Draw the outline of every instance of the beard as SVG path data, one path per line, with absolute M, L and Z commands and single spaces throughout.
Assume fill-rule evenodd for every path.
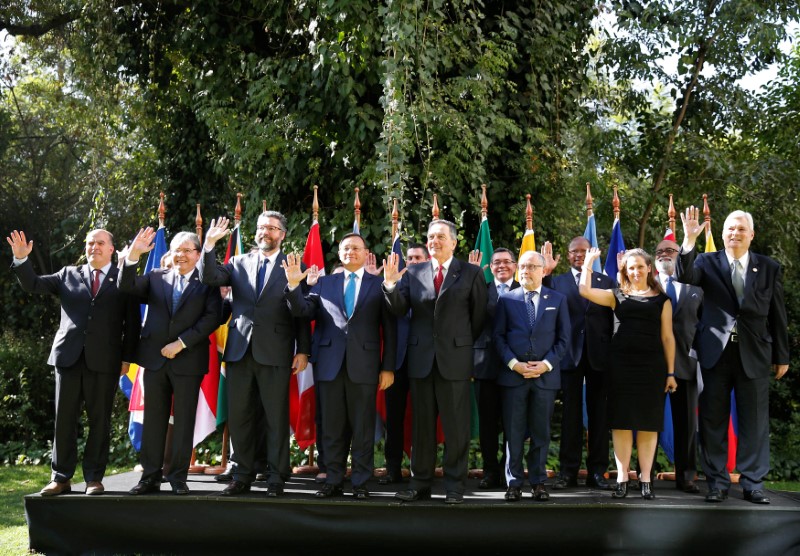
M 656 260 L 656 268 L 659 273 L 670 275 L 674 274 L 675 268 L 675 262 L 670 259 L 668 260 Z

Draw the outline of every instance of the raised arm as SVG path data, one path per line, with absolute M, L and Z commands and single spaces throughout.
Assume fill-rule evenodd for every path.
M 583 263 L 579 287 L 579 292 L 581 296 L 599 305 L 609 307 L 613 309 L 616 305 L 616 299 L 612 291 L 593 287 L 592 280 L 592 266 L 595 260 L 599 259 L 601 253 L 598 248 L 592 246 L 588 251 Z

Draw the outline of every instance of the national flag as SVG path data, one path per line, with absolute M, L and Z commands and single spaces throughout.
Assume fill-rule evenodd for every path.
M 727 468 L 729 472 L 733 472 L 736 467 L 736 458 L 738 443 L 738 417 L 735 396 L 735 391 L 731 391 L 731 409 L 728 428 L 728 455 Z M 707 223 L 705 234 L 705 253 L 717 252 L 711 229 L 710 222 Z
M 480 226 L 478 235 L 476 239 L 475 250 L 480 251 L 481 255 L 480 266 L 483 270 L 487 284 L 493 281 L 493 276 L 489 267 L 493 253 L 493 247 L 491 239 L 488 218 L 483 216 Z
M 625 251 L 625 247 L 621 229 L 621 224 L 618 218 L 614 221 L 611 238 L 603 271 L 606 275 L 615 280 L 616 280 L 618 272 L 617 259 L 618 253 Z
M 127 372 L 119 378 L 119 387 L 129 400 L 129 426 L 128 430 L 132 445 L 137 452 L 141 447 L 143 423 L 144 401 L 143 374 L 144 369 L 135 364 L 131 364 Z M 145 265 L 144 274 L 160 267 L 161 258 L 168 250 L 165 238 L 165 228 L 162 226 L 157 229 L 154 241 L 154 248 L 150 251 Z M 142 304 L 140 308 L 142 321 L 144 323 L 147 313 L 147 304 Z
M 218 389 L 217 402 L 216 423 L 218 427 L 227 421 L 228 413 L 228 406 L 226 374 L 226 365 L 223 361 L 220 366 L 220 376 Z M 229 240 L 224 261 L 226 265 L 233 257 L 241 255 L 243 251 L 241 236 L 239 226 L 236 226 L 233 231 Z M 217 348 L 219 354 L 223 354 L 225 349 L 228 335 L 228 329 L 229 317 L 227 322 L 218 328 L 216 332 Z
M 290 424 L 296 440 L 301 450 L 304 450 L 316 442 L 315 409 L 316 411 L 315 392 L 313 374 L 313 367 L 310 362 L 305 370 L 293 376 L 290 381 Z M 319 227 L 319 223 L 315 220 L 310 228 L 303 255 L 303 262 L 308 268 L 315 264 L 320 270 L 320 276 L 324 275 L 324 258 Z M 353 233 L 358 233 L 358 223 L 354 220 Z
M 674 431 L 672 417 L 671 400 L 668 394 L 665 398 L 665 405 L 663 429 L 659 434 L 659 444 L 662 448 L 668 460 L 674 463 Z M 668 240 L 676 242 L 676 238 L 674 233 L 670 227 L 667 227 L 664 234 L 663 240 Z M 657 269 L 653 267 L 654 274 L 657 274 Z
M 669 227 L 667 227 L 664 235 L 663 240 L 669 240 L 677 243 L 675 234 L 674 234 L 673 230 Z
M 523 254 L 529 251 L 536 251 L 534 230 L 530 229 L 527 229 L 523 236 L 519 252 L 518 261 L 522 256 Z M 519 270 L 517 270 L 516 279 L 519 280 Z
M 587 217 L 587 225 L 584 232 L 583 237 L 589 241 L 591 247 L 598 247 L 598 243 L 597 239 L 595 219 L 593 213 Z M 595 272 L 601 272 L 601 268 L 600 264 L 599 259 L 595 259 L 592 270 Z

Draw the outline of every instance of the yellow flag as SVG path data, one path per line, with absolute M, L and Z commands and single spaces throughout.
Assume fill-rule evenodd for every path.
M 705 237 L 706 241 L 705 246 L 705 253 L 713 252 L 717 251 L 709 224 L 707 228 Z
M 519 253 L 518 261 L 525 252 L 532 251 L 536 251 L 534 231 L 531 229 L 527 229 L 523 237 Z M 519 280 L 519 271 L 517 271 L 516 279 Z

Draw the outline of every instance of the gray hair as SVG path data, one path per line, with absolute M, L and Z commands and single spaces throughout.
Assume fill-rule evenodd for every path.
M 727 216 L 723 225 L 723 228 L 727 228 L 727 224 L 729 220 L 736 219 L 745 219 L 749 225 L 750 231 L 754 231 L 754 222 L 751 213 L 740 210 L 735 210 Z
M 288 228 L 287 219 L 282 213 L 275 211 L 268 210 L 263 212 L 259 215 L 258 220 L 270 218 L 276 219 L 280 222 L 280 226 L 283 232 L 286 233 Z
M 183 243 L 188 241 L 192 243 L 197 251 L 201 251 L 201 242 L 199 237 L 196 233 L 183 231 L 176 234 L 173 238 L 170 243 L 170 250 L 174 250 Z
M 447 220 L 441 219 L 434 219 L 429 224 L 428 230 L 429 232 L 431 227 L 438 224 L 446 226 L 449 230 L 450 235 L 451 239 L 456 240 L 458 239 L 458 235 L 456 225 L 452 222 Z

